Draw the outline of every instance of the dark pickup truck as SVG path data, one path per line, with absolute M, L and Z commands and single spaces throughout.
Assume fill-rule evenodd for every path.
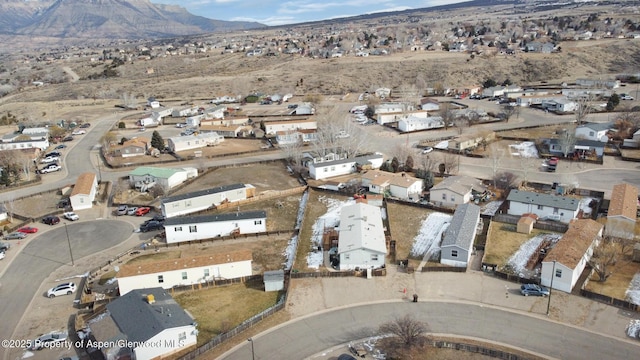
M 547 162 L 547 171 L 550 172 L 555 172 L 559 161 L 560 160 L 556 157 L 551 157 Z

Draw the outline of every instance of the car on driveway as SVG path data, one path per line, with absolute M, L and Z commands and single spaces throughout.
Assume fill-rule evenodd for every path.
M 49 225 L 55 225 L 59 223 L 60 222 L 60 218 L 58 216 L 50 215 L 45 217 L 42 220 L 43 223 Z
M 67 219 L 71 221 L 74 221 L 79 220 L 79 216 L 74 212 L 66 212 L 62 214 Z
M 52 163 L 54 164 L 49 164 L 41 169 L 38 170 L 38 173 L 43 174 L 47 173 L 60 171 L 62 168 L 61 166 L 56 163 Z
M 39 162 L 44 163 L 52 163 L 56 162 L 60 160 L 58 156 L 49 156 L 45 157 Z
M 128 207 L 127 210 L 127 215 L 133 216 L 134 214 L 135 216 L 136 210 L 137 212 L 138 207 Z
M 428 146 L 424 148 L 423 147 L 422 154 L 426 154 L 431 152 L 433 151 L 433 147 Z
M 541 296 L 545 297 L 549 295 L 549 290 L 545 287 L 534 284 L 525 284 L 521 286 L 520 291 L 522 295 L 527 296 Z
M 54 149 L 54 150 L 58 150 L 63 149 L 67 147 L 67 145 L 63 144 L 59 144 L 61 145 L 57 145 Z
M 72 135 L 82 135 L 86 134 L 86 131 L 81 129 L 77 129 L 72 132 Z
M 38 232 L 38 228 L 34 227 L 26 226 L 28 227 L 23 227 L 17 230 L 19 232 L 26 233 L 24 234 L 36 233 Z
M 628 94 L 623 94 L 625 93 L 621 94 L 620 95 L 620 99 L 623 100 L 635 100 L 633 99 L 635 98 Z
M 30 347 L 31 350 L 39 350 L 47 348 L 57 348 L 61 346 L 59 343 L 65 342 L 68 337 L 66 333 L 58 332 L 55 332 L 43 335 L 34 340 Z
M 164 228 L 164 226 L 162 222 L 152 220 L 147 222 L 146 222 L 140 226 L 140 231 L 143 232 L 147 232 L 151 231 L 160 230 Z
M 0 251 L 5 252 L 12 246 L 8 243 L 0 243 Z
M 126 205 L 119 205 L 116 211 L 116 214 L 120 216 L 122 215 L 126 215 L 128 211 L 128 206 Z
M 69 142 L 74 140 L 73 136 L 67 136 L 63 138 L 62 141 L 65 142 Z
M 47 297 L 52 298 L 57 296 L 73 294 L 76 290 L 76 286 L 74 282 L 70 282 L 68 283 L 63 283 L 59 284 L 52 288 L 48 290 L 47 295 Z
M 92 125 L 89 123 L 84 123 L 80 125 L 79 128 L 88 128 Z
M 150 212 L 150 207 L 140 207 L 135 211 L 135 215 L 138 216 L 142 216 Z
M 57 208 L 62 208 L 62 209 L 66 208 L 70 206 L 70 199 L 68 198 L 64 198 L 60 200 L 59 200 L 57 204 Z
M 5 240 L 18 240 L 26 238 L 27 234 L 20 232 L 16 232 L 13 232 L 6 235 L 4 237 Z

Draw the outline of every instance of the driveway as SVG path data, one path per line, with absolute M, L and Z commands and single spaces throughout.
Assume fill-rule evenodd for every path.
M 75 260 L 99 252 L 116 245 L 130 237 L 133 231 L 133 226 L 127 222 L 116 220 L 96 220 L 70 223 L 65 227 L 62 223 L 30 240 L 21 250 L 16 242 L 10 251 L 20 251 L 1 277 L 2 286 L 0 290 L 0 318 L 2 322 L 0 329 L 0 339 L 13 339 L 13 333 L 35 295 L 46 295 L 36 293 L 45 279 L 55 270 L 63 265 L 71 263 L 71 253 Z
M 465 303 L 423 302 L 416 303 L 404 302 L 391 302 L 353 306 L 315 314 L 311 316 L 291 321 L 282 326 L 264 333 L 253 338 L 255 358 L 260 360 L 277 359 L 303 359 L 322 352 L 329 348 L 360 339 L 376 335 L 376 329 L 383 323 L 408 314 L 420 321 L 426 322 L 434 334 L 451 334 L 488 340 L 492 342 L 501 343 L 540 355 L 560 359 L 627 359 L 636 358 L 640 347 L 636 344 L 539 318 L 481 305 Z M 226 360 L 244 360 L 252 358 L 251 343 L 246 341 L 221 357 Z

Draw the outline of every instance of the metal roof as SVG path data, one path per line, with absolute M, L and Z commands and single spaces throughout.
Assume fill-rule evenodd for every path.
M 471 249 L 474 239 L 474 234 L 480 215 L 480 207 L 474 204 L 466 203 L 467 204 L 458 205 L 451 220 L 450 224 L 446 231 L 442 242 L 441 247 L 450 246 L 455 246 L 464 249 Z
M 166 219 L 164 225 L 167 226 L 191 224 L 218 222 L 236 220 L 240 220 L 262 218 L 266 218 L 266 212 L 261 210 L 256 211 L 247 211 L 243 212 L 227 213 L 212 215 L 189 216 L 181 217 L 174 217 Z
M 232 190 L 244 188 L 247 186 L 241 183 L 237 183 L 235 184 L 225 185 L 221 186 L 193 192 L 173 196 L 164 198 L 161 202 L 164 204 L 176 201 L 208 195 L 227 191 Z
M 166 179 L 179 172 L 183 169 L 162 168 L 154 167 L 138 167 L 129 173 L 130 176 L 143 176 L 148 175 L 152 176 L 156 178 L 164 178 Z
M 513 189 L 510 192 L 507 199 L 509 201 L 552 207 L 574 211 L 578 209 L 580 203 L 580 199 L 555 195 L 525 191 Z

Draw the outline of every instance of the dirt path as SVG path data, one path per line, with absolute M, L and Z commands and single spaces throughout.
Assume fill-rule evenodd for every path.
M 62 67 L 62 68 L 71 78 L 71 82 L 77 82 L 80 78 L 78 74 L 69 67 L 67 66 Z

